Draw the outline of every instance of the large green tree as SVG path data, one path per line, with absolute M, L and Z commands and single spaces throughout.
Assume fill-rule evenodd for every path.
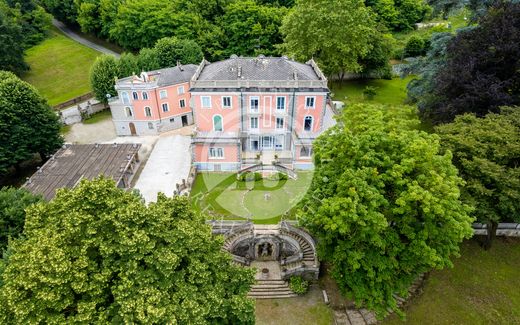
M 159 64 L 162 68 L 174 66 L 179 62 L 182 64 L 198 64 L 202 61 L 203 55 L 202 49 L 200 47 L 196 42 L 191 40 L 179 39 L 175 37 L 168 38 L 165 38 L 158 40 L 154 47 L 155 52 L 157 56 Z
M 252 283 L 254 271 L 233 265 L 229 254 L 221 251 L 222 237 L 214 238 L 203 217 L 192 212 L 188 199 L 184 197 L 168 198 L 160 194 L 157 202 L 147 206 L 136 194 L 116 188 L 114 181 L 101 178 L 93 181 L 83 180 L 74 190 L 60 190 L 51 202 L 38 204 L 28 209 L 23 240 L 16 240 L 10 244 L 10 254 L 2 278 L 4 284 L 0 291 L 0 322 L 5 324 L 50 323 L 54 324 L 75 323 L 213 324 L 254 324 L 254 302 L 246 297 Z
M 28 70 L 28 66 L 24 60 L 24 53 L 22 28 L 12 10 L 5 3 L 1 2 L 0 3 L 0 69 L 14 72 L 18 74 L 22 73 L 24 71 Z
M 289 12 L 285 7 L 269 6 L 261 5 L 252 0 L 245 1 L 234 1 L 226 7 L 225 14 L 218 19 L 218 24 L 223 32 L 224 42 L 224 55 L 228 57 L 233 54 L 239 55 L 250 56 L 261 54 L 269 56 L 274 56 L 279 55 L 279 51 L 276 46 L 284 42 L 279 30 L 284 16 Z
M 4 251 L 7 246 L 9 240 L 18 238 L 18 237 L 23 231 L 25 219 L 25 208 L 42 200 L 40 196 L 37 196 L 22 188 L 18 189 L 9 187 L 4 187 L 0 189 L 0 255 Z
M 400 31 L 413 29 L 414 24 L 422 21 L 430 12 L 430 7 L 422 0 L 366 0 L 365 2 L 367 6 L 371 7 L 377 15 L 377 20 L 384 24 L 387 27 L 392 30 Z
M 363 68 L 359 61 L 367 55 L 373 47 L 371 43 L 376 33 L 374 17 L 370 10 L 366 8 L 362 0 L 298 0 L 293 8 L 285 18 L 282 27 L 282 31 L 285 36 L 285 50 L 297 59 L 303 61 L 314 57 L 327 75 L 345 72 L 360 72 Z
M 474 115 L 468 114 L 457 117 L 454 122 L 437 127 L 436 131 L 441 137 L 443 147 L 453 153 L 453 160 L 467 184 L 463 189 L 463 199 L 475 207 L 474 214 L 479 222 L 487 224 L 488 234 L 484 247 L 490 249 L 499 222 L 520 222 L 520 108 L 502 108 L 502 114 L 489 114 L 484 118 L 478 118 Z
M 118 95 L 114 87 L 116 78 L 120 76 L 119 72 L 117 59 L 110 55 L 100 55 L 96 60 L 92 66 L 90 70 L 90 83 L 92 88 L 95 95 L 98 100 L 104 103 L 108 102 L 108 95 L 113 96 Z
M 11 72 L 0 71 L 0 140 L 0 174 L 6 173 L 11 166 L 18 168 L 20 163 L 33 157 L 34 153 L 39 153 L 44 159 L 62 145 L 63 140 L 60 134 L 61 125 L 56 114 L 33 86 L 21 80 Z
M 311 186 L 302 203 L 301 221 L 318 239 L 318 254 L 324 260 L 332 264 L 332 275 L 342 290 L 349 295 L 359 304 L 376 311 L 380 317 L 390 309 L 397 310 L 397 303 L 394 294 L 405 295 L 408 288 L 418 275 L 427 271 L 452 266 L 450 258 L 459 254 L 459 243 L 472 235 L 470 208 L 461 202 L 459 188 L 463 183 L 451 161 L 451 153 L 440 154 L 439 136 L 417 130 L 419 124 L 415 108 L 357 104 L 344 110 L 338 120 L 338 124 L 321 135 L 314 143 L 315 172 Z

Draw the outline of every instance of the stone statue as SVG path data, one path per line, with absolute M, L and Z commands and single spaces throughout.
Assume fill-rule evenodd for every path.
M 262 246 L 261 256 L 263 257 L 267 257 L 269 255 L 268 248 L 269 250 L 269 245 L 268 243 L 264 243 Z

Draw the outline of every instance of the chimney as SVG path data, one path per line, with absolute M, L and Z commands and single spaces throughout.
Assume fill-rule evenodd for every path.
M 177 66 L 181 72 L 182 71 L 184 70 L 181 64 L 180 60 L 177 60 Z
M 242 68 L 240 65 L 238 68 L 238 78 L 242 78 Z

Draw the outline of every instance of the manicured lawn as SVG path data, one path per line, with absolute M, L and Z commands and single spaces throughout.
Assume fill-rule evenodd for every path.
M 324 304 L 321 291 L 315 284 L 309 292 L 302 296 L 293 298 L 268 300 L 256 300 L 256 323 L 259 325 L 297 325 L 301 324 L 328 325 L 334 324 L 332 310 Z
M 33 47 L 26 51 L 26 60 L 32 69 L 24 75 L 23 79 L 35 86 L 44 97 L 48 100 L 50 105 L 55 105 L 91 91 L 89 80 L 89 70 L 95 59 L 100 53 L 82 45 L 68 38 L 55 29 L 51 29 L 49 38 L 38 45 Z
M 194 207 L 199 211 L 203 210 L 214 218 L 239 219 L 250 218 L 257 223 L 277 223 L 283 214 L 290 211 L 303 197 L 307 190 L 312 179 L 312 172 L 300 172 L 296 180 L 275 181 L 266 179 L 260 181 L 238 182 L 235 173 L 199 173 L 195 181 L 191 194 Z
M 346 104 L 365 103 L 375 103 L 395 105 L 403 104 L 406 98 L 406 85 L 413 77 L 408 77 L 403 79 L 399 78 L 395 78 L 391 80 L 378 79 L 358 80 L 350 80 L 342 82 L 331 82 L 330 85 L 334 100 L 342 101 Z M 374 98 L 370 100 L 364 98 L 363 91 L 366 86 L 376 87 L 376 94 Z
M 455 260 L 455 268 L 432 272 L 426 283 L 423 293 L 410 303 L 406 311 L 406 322 L 401 321 L 397 316 L 391 316 L 382 323 L 387 325 L 398 324 L 492 324 L 520 324 L 520 239 L 498 239 L 492 248 L 488 251 L 482 250 L 474 239 L 463 243 L 461 258 Z
M 90 118 L 83 121 L 83 124 L 93 124 L 111 118 L 111 111 L 108 109 L 101 111 L 92 115 L 91 116 Z

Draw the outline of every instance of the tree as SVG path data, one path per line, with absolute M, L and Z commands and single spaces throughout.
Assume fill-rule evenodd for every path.
M 7 187 L 0 188 L 0 254 L 6 249 L 9 240 L 17 238 L 23 231 L 25 219 L 25 209 L 31 205 L 42 201 L 42 197 L 34 195 L 25 189 L 21 188 L 19 189 Z
M 459 188 L 463 183 L 451 161 L 451 154 L 440 154 L 439 136 L 416 130 L 419 126 L 415 109 L 410 107 L 389 107 L 378 105 L 357 104 L 345 110 L 338 119 L 338 124 L 325 132 L 314 143 L 315 172 L 311 186 L 302 203 L 299 220 L 318 238 L 318 255 L 324 260 L 332 264 L 332 275 L 341 289 L 355 300 L 357 304 L 376 311 L 379 316 L 386 314 L 388 309 L 398 310 L 394 294 L 403 295 L 417 276 L 434 268 L 439 269 L 452 266 L 450 256 L 458 256 L 459 245 L 464 238 L 469 238 L 473 232 L 471 226 L 472 219 L 468 215 L 470 208 L 461 202 Z
M 21 27 L 18 23 L 11 9 L 4 3 L 0 2 L 0 43 L 3 46 L 0 46 L 0 69 L 3 70 L 11 71 L 17 74 L 21 74 L 24 71 L 28 70 L 28 66 L 24 60 L 23 36 Z
M 149 71 L 156 70 L 161 68 L 158 57 L 157 53 L 154 49 L 148 48 L 143 48 L 139 53 L 138 59 L 139 61 L 139 67 L 140 67 L 142 71 Z
M 110 31 L 110 38 L 114 40 L 122 46 L 128 49 L 139 49 L 145 47 L 150 47 L 154 45 L 156 41 L 162 38 L 174 36 L 185 39 L 195 39 L 199 29 L 199 20 L 196 13 L 178 10 L 176 2 L 156 0 L 130 0 L 119 6 L 117 14 L 114 20 L 113 27 Z
M 307 60 L 314 57 L 327 75 L 345 72 L 359 72 L 363 69 L 358 60 L 366 56 L 372 48 L 371 41 L 376 33 L 374 20 L 370 10 L 365 7 L 363 1 L 359 0 L 298 0 L 295 6 L 285 17 L 282 27 L 282 32 L 285 36 L 285 47 L 288 53 L 299 60 Z
M 447 46 L 454 36 L 450 33 L 435 33 L 431 35 L 430 46 L 425 56 L 418 59 L 407 66 L 403 72 L 403 76 L 408 75 L 416 75 L 416 77 L 409 82 L 407 86 L 407 93 L 408 101 L 417 105 L 421 114 L 437 100 L 433 94 L 436 86 L 434 80 L 438 70 L 442 68 L 446 63 L 446 56 Z
M 100 55 L 96 60 L 92 66 L 90 72 L 90 83 L 94 93 L 96 97 L 100 102 L 104 103 L 108 103 L 108 99 L 107 95 L 113 96 L 118 95 L 114 87 L 115 85 L 115 81 L 118 77 L 119 74 L 117 61 L 113 56 L 109 55 Z
M 57 19 L 61 21 L 73 24 L 77 23 L 76 22 L 78 9 L 76 5 L 76 0 L 41 0 L 41 5 Z
M 252 0 L 236 1 L 232 2 L 226 7 L 225 14 L 218 19 L 218 25 L 223 32 L 224 46 L 224 56 L 228 57 L 233 54 L 247 56 L 253 56 L 261 54 L 269 56 L 279 55 L 278 45 L 282 43 L 283 39 L 279 29 L 282 23 L 282 19 L 286 15 L 288 11 L 285 7 L 281 7 L 261 5 Z
M 425 52 L 426 43 L 424 39 L 419 36 L 415 35 L 413 35 L 408 39 L 406 44 L 404 50 L 406 56 L 414 57 L 423 55 Z
M 11 72 L 0 71 L 0 140 L 0 174 L 5 174 L 13 165 L 18 171 L 20 163 L 32 158 L 35 153 L 40 153 L 43 160 L 63 144 L 63 140 L 60 134 L 61 125 L 56 114 L 49 106 L 46 101 L 33 86 L 21 80 Z
M 433 92 L 434 100 L 421 111 L 424 118 L 438 124 L 452 121 L 458 115 L 466 113 L 474 113 L 480 117 L 485 115 L 489 112 L 498 112 L 500 107 L 520 104 L 520 38 L 520 3 L 502 2 L 488 10 L 487 14 L 483 17 L 477 27 L 460 31 L 448 45 L 446 62 L 435 74 Z
M 195 41 L 180 39 L 173 37 L 169 38 L 165 38 L 158 40 L 154 47 L 160 67 L 162 68 L 174 66 L 179 62 L 183 64 L 199 64 L 203 58 L 203 54 L 201 48 Z
M 222 251 L 223 237 L 214 238 L 201 215 L 194 214 L 186 197 L 167 198 L 159 194 L 158 201 L 147 206 L 137 195 L 116 187 L 114 181 L 101 178 L 93 181 L 83 180 L 74 190 L 61 189 L 53 200 L 28 208 L 23 240 L 16 240 L 10 245 L 11 253 L 2 277 L 4 284 L 0 291 L 0 322 L 5 323 L 127 323 L 168 324 L 254 324 L 254 302 L 246 296 L 254 279 L 254 271 L 233 265 L 229 254 Z
M 400 31 L 413 29 L 413 25 L 421 21 L 429 14 L 431 9 L 424 1 L 420 0 L 366 0 L 365 2 L 368 7 L 371 7 L 377 16 L 377 20 L 382 23 L 391 30 Z
M 126 77 L 130 76 L 134 74 L 140 74 L 141 70 L 139 62 L 139 57 L 138 57 L 131 53 L 123 53 L 117 61 L 117 70 L 119 74 L 120 77 Z
M 475 207 L 474 214 L 479 222 L 487 224 L 488 233 L 484 248 L 489 249 L 496 234 L 496 230 L 499 222 L 520 222 L 520 108 L 503 108 L 500 114 L 489 114 L 482 118 L 478 118 L 474 115 L 468 114 L 456 117 L 454 122 L 436 127 L 436 131 L 441 137 L 443 147 L 453 153 L 453 160 L 461 175 L 467 183 L 462 192 L 464 200 Z

